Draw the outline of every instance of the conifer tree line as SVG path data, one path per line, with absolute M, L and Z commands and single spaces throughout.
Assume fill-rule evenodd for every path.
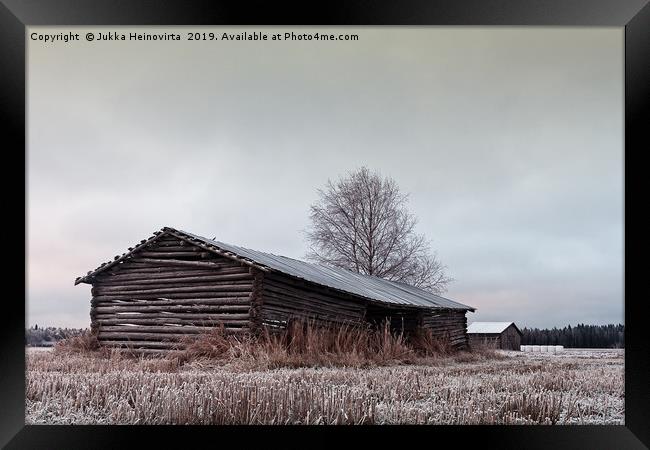
M 36 323 L 36 325 L 26 329 L 25 342 L 27 346 L 49 346 L 54 345 L 57 341 L 71 337 L 78 336 L 89 330 L 87 329 L 64 328 L 54 327 L 39 327 Z
M 604 325 L 591 325 L 579 324 L 574 326 L 569 325 L 563 328 L 542 329 L 534 328 L 525 328 L 521 329 L 522 335 L 521 345 L 562 345 L 567 348 L 624 348 L 624 325 L 620 324 L 616 325 L 612 324 Z

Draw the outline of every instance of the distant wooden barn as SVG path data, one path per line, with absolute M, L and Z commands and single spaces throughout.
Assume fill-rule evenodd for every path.
M 479 345 L 508 350 L 520 350 L 521 340 L 522 333 L 513 322 L 474 322 L 468 326 L 467 330 L 470 346 L 475 346 Z
M 392 328 L 412 332 L 421 327 L 431 330 L 434 336 L 445 339 L 456 348 L 467 347 L 466 313 L 474 308 L 408 285 L 244 248 L 219 242 L 176 229 L 165 227 L 123 254 L 76 279 L 75 284 L 84 283 L 91 284 L 91 329 L 97 333 L 101 344 L 106 346 L 135 348 L 151 352 L 176 348 L 183 337 L 200 333 L 222 324 L 228 332 L 243 333 L 259 330 L 263 327 L 282 328 L 293 318 L 309 319 L 321 323 L 376 323 L 389 319 Z

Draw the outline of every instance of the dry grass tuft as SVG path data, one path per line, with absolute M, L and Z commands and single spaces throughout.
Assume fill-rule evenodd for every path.
M 402 333 L 391 331 L 388 322 L 376 329 L 355 325 L 326 326 L 317 324 L 312 321 L 296 321 L 291 322 L 286 329 L 272 332 L 267 328 L 258 336 L 247 335 L 243 336 L 227 333 L 223 326 L 214 328 L 209 332 L 197 337 L 186 340 L 184 349 L 168 353 L 169 357 L 177 359 L 183 363 L 208 360 L 218 361 L 252 369 L 263 369 L 313 367 L 371 367 L 385 365 L 415 364 L 432 363 L 456 353 L 450 345 L 433 337 L 431 333 L 421 333 L 408 339 Z
M 493 348 L 483 347 L 473 347 L 463 351 L 459 352 L 453 355 L 453 360 L 458 363 L 473 363 L 494 360 L 502 360 L 507 358 L 505 354 Z
M 85 331 L 78 336 L 67 338 L 57 342 L 54 347 L 54 352 L 61 354 L 75 353 L 80 354 L 86 354 L 94 352 L 98 352 L 102 349 L 97 338 L 97 335 L 89 331 Z
M 448 341 L 435 337 L 430 330 L 418 330 L 412 338 L 411 341 L 417 353 L 426 357 L 435 357 L 448 356 L 457 352 L 449 343 Z

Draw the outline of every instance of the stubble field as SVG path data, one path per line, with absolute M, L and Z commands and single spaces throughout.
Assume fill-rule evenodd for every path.
M 260 369 L 205 360 L 182 364 L 170 359 L 135 359 L 114 354 L 106 356 L 27 351 L 26 411 L 28 424 L 624 424 L 624 355 L 622 350 L 567 350 L 561 354 L 502 352 L 491 357 L 466 354 L 436 358 L 423 365 L 391 365 L 382 367 L 352 368 L 341 367 Z

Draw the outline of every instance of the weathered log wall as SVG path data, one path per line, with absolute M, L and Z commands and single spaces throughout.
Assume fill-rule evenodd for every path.
M 212 327 L 222 324 L 230 332 L 244 332 L 249 330 L 251 325 L 250 309 L 254 280 L 248 266 L 212 253 L 170 235 L 165 235 L 141 250 L 134 253 L 132 257 L 96 275 L 92 283 L 91 328 L 97 332 L 101 344 L 110 347 L 124 347 L 154 350 L 176 348 L 183 338 L 207 331 Z
M 440 309 L 438 310 L 430 310 L 423 313 L 421 321 L 422 327 L 431 331 L 434 337 L 446 340 L 455 348 L 459 349 L 468 347 L 467 324 L 466 312 L 462 310 L 446 309 Z
M 390 306 L 379 304 L 369 304 L 367 309 L 366 320 L 376 326 L 381 326 L 387 320 L 392 331 L 408 335 L 414 332 L 420 327 L 423 310 L 419 308 L 409 307 Z
M 262 323 L 280 327 L 292 318 L 307 318 L 324 323 L 357 323 L 368 322 L 377 325 L 388 319 L 392 330 L 404 333 L 408 335 L 416 331 L 421 327 L 430 330 L 434 337 L 448 341 L 455 349 L 467 348 L 468 342 L 466 331 L 467 324 L 466 311 L 448 309 L 426 310 L 420 308 L 404 306 L 392 306 L 366 301 L 326 289 L 279 274 L 267 273 L 263 277 L 261 307 Z
M 363 322 L 366 308 L 365 302 L 310 283 L 302 282 L 281 274 L 265 273 L 262 283 L 262 294 L 259 307 L 262 324 L 283 327 L 290 318 L 312 320 L 316 323 L 330 324 L 359 323 Z

